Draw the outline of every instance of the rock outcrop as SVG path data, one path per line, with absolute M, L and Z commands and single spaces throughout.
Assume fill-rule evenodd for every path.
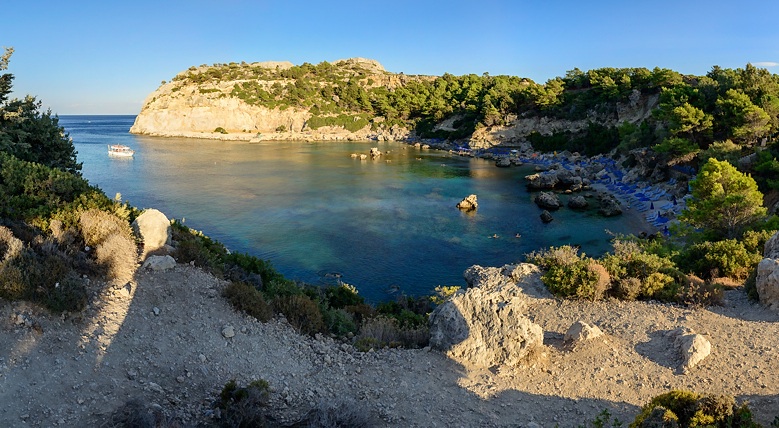
M 147 255 L 163 249 L 166 245 L 170 245 L 171 237 L 170 221 L 163 213 L 156 209 L 147 209 L 140 215 L 135 220 L 132 225 L 134 232 L 136 236 L 142 244 L 142 253 L 141 260 L 143 260 Z
M 465 198 L 457 204 L 457 208 L 464 211 L 470 211 L 474 210 L 478 208 L 477 195 L 471 194 Z
M 777 232 L 767 241 L 764 247 L 764 258 L 757 266 L 756 288 L 759 298 L 760 303 L 774 309 L 779 309 L 779 232 Z
M 601 193 L 603 194 L 599 194 L 598 198 L 600 205 L 598 212 L 601 216 L 609 217 L 623 214 L 622 213 L 621 205 L 618 200 L 613 195 L 609 194 L 605 194 Z
M 574 196 L 569 199 L 567 204 L 569 208 L 576 209 L 584 209 L 588 208 L 589 204 L 585 197 L 583 196 Z
M 670 333 L 675 337 L 674 346 L 680 351 L 683 361 L 678 370 L 683 373 L 687 373 L 707 357 L 711 352 L 711 344 L 703 335 L 697 334 L 692 330 L 688 328 L 679 328 Z
M 302 140 L 307 141 L 366 140 L 393 141 L 408 139 L 412 130 L 401 125 L 384 125 L 382 117 L 372 118 L 373 125 L 367 124 L 360 129 L 350 131 L 341 126 L 308 126 L 314 114 L 308 108 L 295 105 L 278 105 L 275 101 L 261 102 L 252 95 L 261 92 L 267 97 L 273 90 L 273 85 L 293 85 L 295 80 L 282 72 L 293 67 L 291 63 L 274 61 L 248 64 L 217 64 L 210 66 L 193 67 L 180 73 L 169 82 L 165 82 L 148 96 L 130 132 L 144 135 L 252 141 L 263 140 Z M 433 80 L 432 76 L 417 76 L 389 73 L 377 61 L 363 58 L 352 58 L 333 62 L 332 66 L 366 89 L 379 86 L 391 89 L 414 81 Z
M 431 346 L 446 353 L 450 357 L 467 366 L 486 367 L 505 365 L 515 366 L 528 361 L 543 343 L 543 330 L 526 316 L 529 306 L 529 299 L 523 288 L 537 292 L 543 288 L 540 271 L 536 266 L 523 264 L 518 266 L 509 265 L 502 268 L 484 268 L 480 266 L 472 266 L 463 274 L 471 287 L 464 293 L 455 296 L 449 301 L 437 307 L 430 316 Z
M 564 343 L 568 346 L 574 346 L 580 343 L 597 338 L 603 335 L 603 334 L 599 327 L 587 323 L 582 321 L 577 321 L 568 329 L 564 336 Z
M 541 192 L 534 198 L 534 202 L 541 208 L 548 210 L 555 210 L 559 209 L 562 205 L 560 199 L 555 193 L 551 192 Z

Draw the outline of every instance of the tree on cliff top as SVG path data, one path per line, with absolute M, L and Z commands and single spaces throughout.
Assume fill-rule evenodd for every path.
M 58 118 L 52 115 L 51 111 L 41 112 L 41 102 L 30 96 L 26 96 L 23 100 L 17 99 L 8 99 L 12 88 L 13 74 L 5 73 L 0 76 L 0 151 L 8 153 L 21 160 L 38 163 L 51 167 L 74 173 L 78 172 L 81 168 L 81 164 L 77 162 L 75 149 L 72 142 L 67 134 L 58 124 Z M 10 58 L 13 52 L 13 48 L 6 48 L 4 53 L 0 58 L 0 71 L 7 69 Z
M 766 216 L 766 210 L 763 206 L 763 195 L 758 189 L 756 183 L 751 177 L 740 172 L 727 161 L 719 161 L 710 157 L 696 178 L 690 183 L 693 197 L 689 202 L 687 208 L 682 212 L 680 219 L 694 227 L 703 229 L 704 234 L 711 238 L 737 238 L 746 226 Z

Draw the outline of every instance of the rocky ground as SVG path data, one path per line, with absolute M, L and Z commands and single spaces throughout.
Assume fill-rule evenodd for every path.
M 281 421 L 296 421 L 312 407 L 345 403 L 349 409 L 366 417 L 370 426 L 457 426 L 570 427 L 594 419 L 603 409 L 628 422 L 651 397 L 674 388 L 735 395 L 739 400 L 749 400 L 760 422 L 767 426 L 779 412 L 779 371 L 774 366 L 779 350 L 779 314 L 751 303 L 740 290 L 728 291 L 724 306 L 705 309 L 644 302 L 581 302 L 532 297 L 527 315 L 544 329 L 544 357 L 532 367 L 468 368 L 435 351 L 388 349 L 361 353 L 348 344 L 324 337 L 311 338 L 298 335 L 281 319 L 264 324 L 235 311 L 219 296 L 224 283 L 187 264 L 165 272 L 138 272 L 133 287 L 108 289 L 82 316 L 52 316 L 29 304 L 0 302 L 0 426 L 112 426 L 111 414 L 134 397 L 192 425 L 214 418 L 212 403 L 227 380 L 236 379 L 240 385 L 261 378 L 270 382 L 273 414 Z M 712 344 L 712 354 L 686 375 L 676 370 L 681 361 L 667 332 L 679 327 L 688 327 L 706 336 Z M 577 319 L 599 326 L 605 335 L 571 349 L 563 347 L 563 334 Z

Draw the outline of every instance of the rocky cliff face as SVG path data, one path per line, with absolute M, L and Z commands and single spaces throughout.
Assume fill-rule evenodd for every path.
M 569 120 L 546 117 L 547 116 L 515 117 L 510 118 L 510 123 L 506 126 L 497 126 L 479 129 L 473 134 L 470 144 L 472 148 L 486 148 L 498 145 L 513 145 L 526 141 L 526 137 L 535 131 L 542 135 L 550 135 L 554 133 L 567 131 L 573 133 L 586 129 L 589 123 L 593 122 L 608 126 L 617 126 L 623 122 L 638 123 L 650 117 L 653 111 L 658 105 L 659 95 L 642 96 L 639 91 L 634 90 L 627 102 L 617 103 L 617 115 L 602 115 L 594 112 L 590 112 L 587 119 L 581 120 Z
M 399 140 L 409 138 L 410 130 L 401 126 L 366 126 L 356 131 L 349 131 L 339 126 L 326 126 L 311 130 L 306 124 L 313 115 L 308 109 L 287 106 L 271 108 L 250 104 L 232 94 L 234 86 L 247 80 L 222 79 L 218 81 L 194 82 L 178 78 L 190 73 L 207 73 L 210 66 L 199 66 L 181 73 L 173 81 L 164 83 L 147 98 L 130 131 L 135 134 L 172 137 L 187 137 L 232 140 Z M 382 86 L 390 89 L 404 85 L 413 80 L 433 77 L 387 73 L 378 61 L 360 58 L 335 61 L 336 66 L 360 70 L 366 87 Z M 271 61 L 248 65 L 278 72 L 293 67 L 292 63 Z M 285 83 L 291 80 L 279 77 L 259 82 L 266 90 L 276 83 Z

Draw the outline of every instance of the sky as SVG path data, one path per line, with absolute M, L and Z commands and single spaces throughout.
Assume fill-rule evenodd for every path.
M 748 62 L 779 74 L 779 3 L 775 0 L 655 0 L 651 1 L 613 0 L 481 0 L 477 1 L 373 0 L 324 1 L 174 0 L 92 1 L 0 0 L 0 47 L 15 48 L 7 71 L 15 75 L 13 97 L 34 96 L 55 114 L 138 114 L 146 97 L 164 81 L 194 65 L 235 62 L 282 61 L 303 64 L 357 57 L 376 59 L 390 72 L 427 75 L 484 73 L 525 77 L 541 83 L 579 67 L 583 71 L 605 67 L 666 67 L 685 74 L 704 75 L 715 65 L 725 68 L 743 68 Z

